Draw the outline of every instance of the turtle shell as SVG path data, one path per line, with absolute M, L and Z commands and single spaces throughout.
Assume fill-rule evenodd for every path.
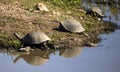
M 62 27 L 65 27 L 63 28 L 67 30 L 67 31 L 80 33 L 81 32 L 85 31 L 85 30 L 81 24 L 80 25 L 79 21 L 71 19 L 67 19 L 69 20 L 66 20 L 62 22 L 61 23 Z
M 33 31 L 28 33 L 21 39 L 24 44 L 39 44 L 44 42 L 47 41 L 52 40 L 42 32 L 37 31 Z
M 93 7 L 91 10 L 95 13 L 96 13 L 102 17 L 105 16 L 101 13 L 103 12 L 97 7 Z

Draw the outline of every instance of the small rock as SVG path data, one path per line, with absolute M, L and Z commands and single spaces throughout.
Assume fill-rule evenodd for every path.
M 80 20 L 83 20 L 85 18 L 81 16 L 80 15 Z
M 51 12 L 54 14 L 52 15 L 60 16 L 62 14 L 59 12 L 55 11 Z
M 88 42 L 90 43 L 86 43 L 83 45 L 86 45 L 84 46 L 95 47 L 99 45 L 94 43 Z
M 29 47 L 23 47 L 25 48 L 21 48 L 18 50 L 24 52 L 35 51 Z
M 37 10 L 34 10 L 35 13 L 39 13 L 41 11 Z
M 102 19 L 98 18 L 96 19 L 100 21 Z
M 37 8 L 41 11 L 49 11 L 47 7 L 42 3 L 38 3 L 37 6 Z
M 85 13 L 86 13 L 86 11 L 82 9 L 79 9 L 80 12 Z

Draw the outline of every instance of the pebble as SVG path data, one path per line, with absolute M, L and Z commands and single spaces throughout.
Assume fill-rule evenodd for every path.
M 21 48 L 18 50 L 24 52 L 35 51 L 29 47 L 23 47 L 25 48 Z
M 49 11 L 47 7 L 42 3 L 38 3 L 37 6 L 37 8 L 41 11 Z

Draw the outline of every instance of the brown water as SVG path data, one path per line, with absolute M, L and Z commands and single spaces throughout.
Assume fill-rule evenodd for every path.
M 25 54 L 16 53 L 13 51 L 0 50 L 0 72 L 120 72 L 120 31 L 119 29 L 109 34 L 103 34 L 98 37 L 101 37 L 103 40 L 100 42 L 98 47 L 90 48 L 86 47 L 80 48 L 82 47 L 78 47 L 74 49 L 69 49 L 57 51 L 53 52 L 55 51 L 50 52 L 48 51 L 42 51 L 34 53 L 35 52 L 29 53 L 23 53 Z M 118 24 L 119 26 L 120 24 L 120 9 L 119 11 L 120 5 L 116 3 L 116 4 L 111 5 L 107 4 L 103 5 L 104 4 L 96 4 L 94 0 L 92 2 L 88 2 L 85 0 L 84 1 L 82 5 L 87 8 L 90 7 L 95 6 L 99 6 L 102 10 L 103 12 L 106 16 L 106 18 L 102 18 L 106 21 L 110 21 Z

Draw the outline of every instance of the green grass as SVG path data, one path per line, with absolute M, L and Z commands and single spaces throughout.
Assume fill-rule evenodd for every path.
M 52 4 L 63 8 L 67 8 L 66 9 L 70 7 L 80 5 L 81 0 L 0 0 L 0 3 L 6 3 L 4 4 L 8 3 L 12 3 L 16 1 L 17 1 L 23 5 L 24 6 L 28 8 L 32 8 L 34 6 L 38 3 L 40 2 L 43 3 L 47 4 L 46 3 L 48 4 Z
M 0 46 L 3 48 L 10 48 L 19 49 L 17 48 L 22 47 L 22 45 L 21 45 L 19 40 L 17 39 L 11 39 L 6 36 L 0 36 L 1 37 L 0 40 Z
M 62 6 L 65 7 L 72 6 L 80 4 L 80 0 L 52 0 L 52 2 L 56 5 L 60 6 L 61 8 Z
M 99 27 L 100 23 L 101 22 L 96 19 L 96 18 L 79 11 L 80 7 L 78 8 L 76 7 L 80 5 L 80 0 L 0 0 L 0 3 L 8 4 L 9 3 L 14 3 L 14 1 L 18 1 L 22 6 L 28 9 L 36 9 L 34 8 L 36 4 L 40 2 L 45 4 L 48 8 L 50 11 L 46 13 L 45 12 L 41 13 L 42 12 L 34 14 L 36 15 L 40 15 L 39 18 L 35 19 L 33 19 L 32 24 L 30 24 L 27 22 L 22 19 L 6 16 L 7 17 L 1 16 L 0 19 L 1 19 L 0 22 L 0 27 L 4 28 L 2 30 L 1 28 L 0 35 L 1 33 L 0 38 L 0 46 L 4 48 L 13 48 L 18 49 L 16 48 L 22 47 L 22 46 L 19 41 L 20 40 L 18 40 L 13 36 L 13 32 L 16 32 L 21 35 L 24 35 L 31 30 L 36 29 L 40 28 L 39 27 L 46 32 L 50 33 L 51 32 L 50 36 L 54 41 L 53 43 L 57 43 L 60 44 L 58 43 L 65 41 L 63 42 L 67 43 L 71 40 L 68 39 L 76 36 L 77 37 L 78 37 L 77 34 L 71 33 L 64 33 L 57 31 L 58 32 L 54 31 L 52 31 L 49 27 L 48 29 L 46 28 L 49 24 L 51 28 L 52 27 L 52 23 L 54 27 L 54 23 L 53 21 L 57 18 L 61 21 L 69 18 L 72 17 L 75 19 L 77 19 L 83 26 L 86 30 L 87 33 L 93 35 L 93 33 L 89 33 L 93 31 L 90 31 L 96 27 Z M 55 17 L 54 16 L 53 14 L 52 16 L 52 11 L 56 11 L 61 13 L 61 16 Z M 97 29 L 94 31 L 95 35 L 91 37 L 97 39 L 98 34 L 96 34 Z M 81 17 L 85 18 L 82 20 L 80 20 L 80 16 Z M 34 15 L 30 10 L 30 15 Z M 103 24 L 104 26 L 102 27 L 106 27 L 108 25 L 104 24 Z M 10 30 L 6 29 L 5 31 L 5 27 L 8 27 Z M 41 18 L 41 16 L 44 16 L 44 18 Z M 51 16 L 46 16 L 46 15 L 50 15 Z M 55 34 L 51 35 L 53 33 Z M 73 42 L 72 39 L 71 41 Z M 113 27 L 112 25 L 111 27 Z M 68 12 L 70 13 L 67 13 Z M 30 28 L 29 26 L 30 25 Z M 98 32 L 99 34 L 99 31 Z

